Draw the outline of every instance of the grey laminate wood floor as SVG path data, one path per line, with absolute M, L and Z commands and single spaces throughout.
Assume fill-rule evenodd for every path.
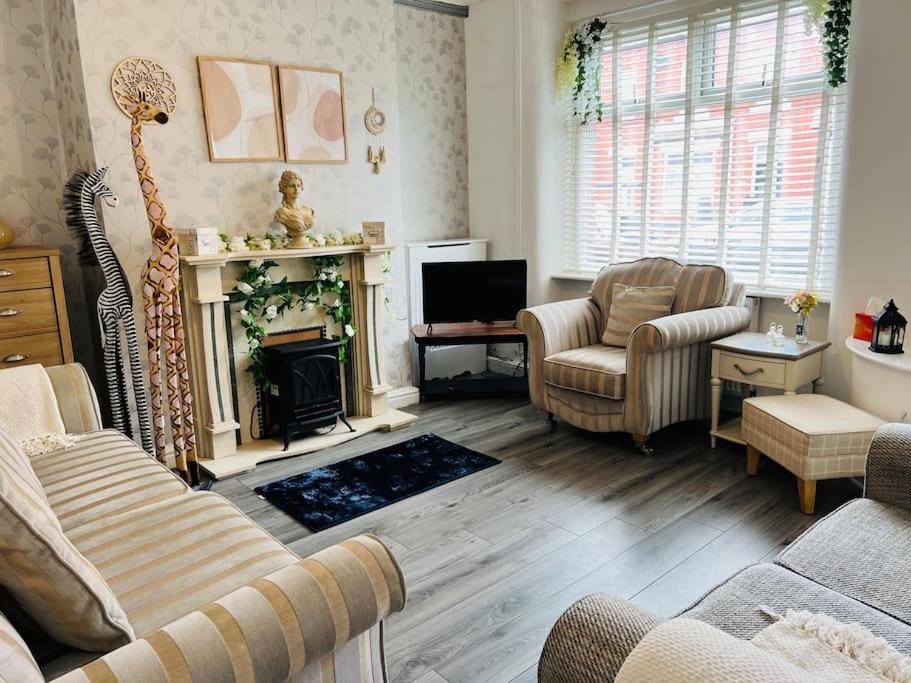
M 553 433 L 526 401 L 500 399 L 433 403 L 411 409 L 421 416 L 415 425 L 404 431 L 366 435 L 334 450 L 261 465 L 252 473 L 216 483 L 213 489 L 227 496 L 259 523 L 302 556 L 361 532 L 374 532 L 388 543 L 403 566 L 408 590 L 407 608 L 387 621 L 387 661 L 391 680 L 431 682 L 533 681 L 542 643 L 558 615 L 579 597 L 602 591 L 621 596 L 662 615 L 673 615 L 744 566 L 773 557 L 811 522 L 860 492 L 848 481 L 820 482 L 816 518 L 800 514 L 793 477 L 765 460 L 757 477 L 746 477 L 743 449 L 729 445 L 710 450 L 705 425 L 692 423 L 669 428 L 652 438 L 657 454 L 649 459 L 633 449 L 628 435 L 593 435 L 562 424 Z M 252 487 L 373 450 L 427 431 L 503 460 L 501 464 L 315 535 L 252 492 Z

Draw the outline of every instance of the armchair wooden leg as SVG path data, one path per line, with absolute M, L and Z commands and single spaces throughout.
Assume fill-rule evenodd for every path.
M 654 455 L 653 449 L 648 445 L 649 439 L 649 435 L 637 434 L 632 434 L 633 439 L 636 446 L 643 454 L 650 456 Z
M 537 410 L 541 416 L 547 421 L 552 429 L 556 429 L 557 423 L 556 416 L 551 412 L 541 409 Z
M 747 475 L 757 475 L 761 453 L 754 447 L 750 445 L 747 445 Z
M 812 515 L 815 509 L 816 480 L 804 480 L 797 477 L 797 484 L 800 506 L 801 511 L 805 514 Z

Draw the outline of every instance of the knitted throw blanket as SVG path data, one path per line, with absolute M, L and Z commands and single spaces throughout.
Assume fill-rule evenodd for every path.
M 66 434 L 64 426 L 50 380 L 44 368 L 38 364 L 0 370 L 0 425 L 14 439 L 19 442 L 27 455 L 35 455 L 72 446 L 76 441 L 76 436 Z

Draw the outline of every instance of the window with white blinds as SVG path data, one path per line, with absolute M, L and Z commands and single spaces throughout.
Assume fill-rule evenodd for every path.
M 837 219 L 837 186 L 843 123 L 843 94 L 827 87 L 820 40 L 804 31 L 804 0 L 739 2 L 701 15 L 614 27 L 602 44 L 604 120 L 582 127 L 567 113 L 570 135 L 568 215 L 564 269 L 568 274 L 591 275 L 605 264 L 648 256 L 666 256 L 683 261 L 720 263 L 731 269 L 738 280 L 765 290 L 807 288 L 824 293 L 831 292 Z

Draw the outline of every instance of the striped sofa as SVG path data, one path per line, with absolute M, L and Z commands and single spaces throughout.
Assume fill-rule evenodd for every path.
M 682 421 L 705 418 L 709 415 L 710 342 L 748 328 L 750 315 L 745 305 L 745 286 L 734 282 L 727 270 L 713 265 L 681 264 L 671 259 L 657 257 L 606 266 L 597 275 L 588 297 L 536 306 L 519 312 L 518 325 L 529 336 L 529 386 L 532 403 L 551 420 L 555 415 L 582 429 L 600 432 L 630 432 L 638 445 L 646 452 L 648 436 L 665 426 Z M 673 286 L 676 290 L 670 314 L 634 327 L 626 347 L 602 344 L 615 283 L 635 287 Z
M 0 650 L 0 681 L 36 681 L 145 683 L 259 681 L 385 681 L 382 634 L 382 620 L 404 607 L 405 591 L 402 573 L 388 549 L 374 536 L 359 536 L 305 558 L 299 558 L 218 494 L 194 491 L 117 431 L 102 430 L 95 394 L 81 365 L 47 368 L 68 431 L 83 433 L 75 448 L 22 459 L 0 440 L 0 485 L 38 479 L 35 507 L 50 506 L 47 515 L 113 592 L 132 629 L 128 642 L 108 652 L 91 653 L 62 646 L 42 634 L 28 614 L 0 590 Z M 7 568 L 14 550 L 0 547 L 0 561 Z M 10 472 L 19 461 L 29 473 Z M 60 588 L 54 597 L 59 601 L 68 599 Z

